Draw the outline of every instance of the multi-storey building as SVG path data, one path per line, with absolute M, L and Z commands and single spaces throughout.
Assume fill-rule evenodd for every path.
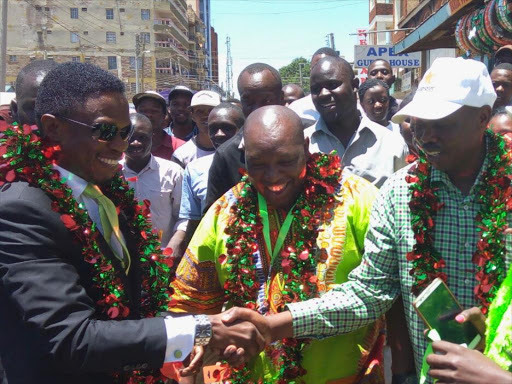
M 200 89 L 202 84 L 191 72 L 198 64 L 197 49 L 205 49 L 198 36 L 189 34 L 189 17 L 186 0 L 9 0 L 8 6 L 7 63 L 6 84 L 13 84 L 20 69 L 32 60 L 46 58 L 60 62 L 71 61 L 90 62 L 110 71 L 126 83 L 128 96 L 133 95 L 136 90 L 165 89 L 177 84 L 184 84 L 196 89 Z M 200 41 L 191 49 L 191 38 Z M 137 50 L 137 35 L 139 40 L 139 45 Z M 138 83 L 136 76 L 138 71 Z
M 393 20 L 393 0 L 370 0 L 369 9 L 370 10 L 369 17 L 369 36 L 368 40 L 370 45 L 383 45 L 391 43 L 391 32 L 378 32 L 376 31 L 392 30 L 394 25 Z

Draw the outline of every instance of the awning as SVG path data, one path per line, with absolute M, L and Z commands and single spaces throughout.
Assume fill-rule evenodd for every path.
M 395 53 L 404 53 L 420 51 L 439 48 L 455 48 L 457 47 L 454 35 L 455 25 L 459 18 L 479 5 L 480 1 L 470 0 L 451 0 L 440 8 L 420 25 L 406 36 L 405 38 L 394 45 L 394 49 Z

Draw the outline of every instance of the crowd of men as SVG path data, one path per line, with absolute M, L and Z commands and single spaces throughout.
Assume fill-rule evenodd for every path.
M 350 64 L 330 48 L 320 48 L 311 58 L 310 90 L 294 84 L 283 85 L 278 70 L 262 62 L 249 65 L 240 73 L 237 84 L 240 100 L 224 99 L 214 91 L 175 86 L 166 98 L 156 91 L 143 91 L 127 101 L 121 80 L 92 64 L 33 61 L 20 71 L 16 83 L 16 99 L 0 113 L 0 330 L 0 383 L 203 383 L 203 365 L 218 382 L 241 383 L 456 383 L 512 383 L 512 245 L 509 233 L 512 222 L 512 174 L 512 46 L 497 51 L 492 70 L 472 59 L 439 58 L 429 68 L 415 90 L 399 101 L 390 94 L 395 77 L 388 61 L 376 59 L 368 69 L 368 79 L 361 85 Z M 434 338 L 414 308 L 415 299 L 436 277 L 444 280 L 465 311 L 453 314 L 452 321 L 473 323 L 483 337 L 476 350 Z M 388 364 L 393 378 L 385 377 Z

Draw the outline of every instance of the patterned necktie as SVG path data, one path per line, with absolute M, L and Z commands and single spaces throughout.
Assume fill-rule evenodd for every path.
M 100 217 L 103 230 L 104 237 L 115 255 L 122 262 L 127 274 L 129 270 L 131 262 L 129 253 L 123 238 L 121 235 L 118 216 L 116 208 L 112 201 L 102 193 L 100 189 L 94 184 L 89 183 L 83 193 L 83 195 L 95 200 L 98 204 Z M 111 241 L 113 235 L 115 236 L 121 246 L 123 255 L 119 255 L 112 246 Z

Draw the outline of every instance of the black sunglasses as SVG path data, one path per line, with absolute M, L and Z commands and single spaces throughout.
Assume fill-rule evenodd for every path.
M 115 138 L 118 131 L 123 141 L 128 141 L 133 134 L 134 130 L 134 126 L 131 124 L 123 128 L 119 128 L 115 125 L 106 123 L 98 123 L 91 125 L 68 118 L 67 117 L 57 116 L 58 118 L 80 125 L 90 128 L 92 132 L 91 137 L 95 140 L 106 142 L 111 141 Z

